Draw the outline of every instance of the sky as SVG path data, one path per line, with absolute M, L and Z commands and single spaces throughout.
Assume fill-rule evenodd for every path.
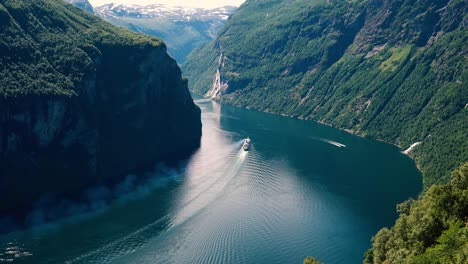
M 214 8 L 228 5 L 235 6 L 239 6 L 246 0 L 88 0 L 94 7 L 99 6 L 110 3 L 117 3 L 142 5 L 157 4 L 161 4 L 175 6 L 197 7 L 208 8 Z

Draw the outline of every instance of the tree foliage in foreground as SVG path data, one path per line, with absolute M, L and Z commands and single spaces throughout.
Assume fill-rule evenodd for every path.
M 381 229 L 372 240 L 373 244 L 371 249 L 366 253 L 364 264 L 419 263 L 423 264 L 446 263 L 461 264 L 468 263 L 468 163 L 464 163 L 461 167 L 452 172 L 450 183 L 441 185 L 433 185 L 417 200 L 410 200 L 397 206 L 400 215 L 394 226 L 390 229 L 386 228 Z
M 315 258 L 308 256 L 303 262 L 303 264 L 323 264 L 315 259 Z

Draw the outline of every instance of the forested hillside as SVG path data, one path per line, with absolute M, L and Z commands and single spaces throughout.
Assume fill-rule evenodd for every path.
M 448 182 L 450 171 L 468 159 L 468 93 L 467 52 L 468 32 L 466 28 L 467 18 L 467 1 L 460 0 L 425 1 L 421 0 L 317 1 L 295 0 L 251 0 L 244 4 L 220 32 L 218 38 L 191 53 L 183 68 L 191 89 L 196 93 L 217 97 L 220 101 L 242 107 L 321 122 L 360 135 L 393 143 L 405 149 L 416 143 L 409 154 L 414 157 L 424 176 L 424 184 L 427 189 L 431 184 Z

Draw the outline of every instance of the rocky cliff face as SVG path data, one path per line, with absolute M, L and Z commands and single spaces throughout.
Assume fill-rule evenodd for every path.
M 165 46 L 160 40 L 118 29 L 59 0 L 20 1 L 3 1 L 0 5 L 0 51 L 0 63 L 0 201 L 0 212 L 10 212 L 28 208 L 35 201 L 45 194 L 72 196 L 84 188 L 93 184 L 116 181 L 121 177 L 150 169 L 159 161 L 175 161 L 185 157 L 198 147 L 201 135 L 200 110 L 194 104 L 176 62 L 167 55 Z
M 223 102 L 247 108 L 321 122 L 360 135 L 389 142 L 406 149 L 413 145 L 409 154 L 415 158 L 424 175 L 424 181 L 426 188 L 435 182 L 448 182 L 450 171 L 468 158 L 467 122 L 468 118 L 467 103 L 468 99 L 466 49 L 467 2 L 463 0 L 425 1 L 390 0 L 350 1 L 337 0 L 327 1 L 295 1 L 251 0 L 245 2 L 231 18 L 215 40 L 193 51 L 183 66 L 183 71 L 189 79 L 191 88 L 196 93 L 217 97 Z

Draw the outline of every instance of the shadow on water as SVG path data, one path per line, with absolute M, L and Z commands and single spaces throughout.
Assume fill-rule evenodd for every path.
M 198 150 L 196 149 L 191 153 L 184 153 L 179 160 L 172 160 L 155 165 L 153 169 L 146 171 L 140 170 L 135 174 L 127 175 L 126 177 L 115 180 L 110 179 L 103 183 L 97 184 L 89 187 L 79 193 L 59 195 L 48 194 L 43 196 L 38 200 L 29 208 L 23 208 L 19 209 L 15 212 L 9 212 L 4 215 L 0 215 L 0 235 L 5 235 L 9 233 L 29 229 L 42 229 L 56 226 L 60 223 L 76 221 L 93 216 L 107 210 L 110 205 L 116 203 L 123 203 L 128 200 L 139 199 L 151 193 L 156 189 L 181 181 L 191 156 Z
M 62 201 L 54 199 L 44 199 L 36 205 L 34 210 L 26 216 L 27 229 L 18 228 L 0 236 L 0 262 L 29 263 L 60 263 L 64 261 L 81 263 L 98 262 L 125 254 L 143 245 L 148 239 L 173 229 L 207 206 L 209 202 L 216 198 L 216 190 L 220 191 L 239 170 L 246 156 L 241 147 L 242 141 L 233 142 L 230 134 L 227 140 L 222 136 L 230 133 L 218 128 L 217 137 L 212 135 L 211 131 L 204 131 L 204 136 L 211 139 L 203 141 L 209 145 L 215 140 L 223 141 L 224 148 L 213 151 L 211 155 L 199 150 L 189 160 L 174 167 L 159 165 L 153 170 L 140 177 L 130 175 L 114 186 L 97 186 L 85 190 L 82 201 Z M 185 181 L 188 174 L 195 174 L 202 178 L 207 178 L 212 171 L 218 171 L 220 175 L 228 175 L 222 178 L 211 177 L 212 181 L 203 180 L 196 188 Z M 215 115 L 208 114 L 205 118 L 209 122 L 219 123 L 219 107 L 209 111 Z M 63 247 L 64 239 L 69 247 L 62 252 L 55 249 Z M 4 218 L 3 223 L 12 222 Z M 209 169 L 204 164 L 212 164 Z M 46 219 L 57 219 L 50 222 Z M 95 232 L 96 226 L 100 230 Z
M 182 163 L 179 167 L 169 167 L 159 164 L 155 169 L 140 176 L 130 175 L 120 182 L 112 186 L 102 185 L 90 188 L 85 191 L 81 200 L 44 200 L 35 205 L 34 210 L 27 214 L 26 221 L 28 228 L 17 228 L 8 233 L 0 235 L 0 263 L 14 261 L 14 263 L 62 263 L 70 252 L 59 252 L 55 250 L 61 247 L 64 240 L 70 245 L 79 245 L 80 249 L 84 251 L 93 249 L 95 245 L 86 243 L 95 239 L 110 243 L 130 230 L 139 228 L 142 223 L 152 221 L 155 215 L 163 215 L 170 211 L 170 204 L 165 200 L 170 200 L 171 194 L 170 189 L 180 184 L 183 179 L 186 164 Z M 152 224 L 157 229 L 164 229 L 168 224 L 164 217 Z M 148 208 L 139 204 L 143 200 L 151 201 L 158 204 L 158 207 Z M 92 233 L 95 226 L 105 222 L 109 224 L 99 226 L 100 234 Z M 125 226 L 126 232 L 120 232 L 119 228 Z

